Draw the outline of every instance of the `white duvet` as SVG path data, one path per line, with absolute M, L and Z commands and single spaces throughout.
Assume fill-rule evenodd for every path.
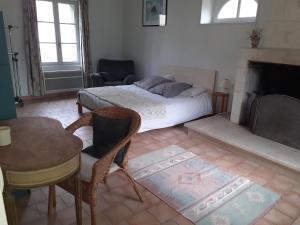
M 141 127 L 139 132 L 144 132 L 150 130 L 169 127 L 184 123 L 198 118 L 212 113 L 211 99 L 210 95 L 206 92 L 200 95 L 193 97 L 183 97 L 179 96 L 172 98 L 166 98 L 159 95 L 153 94 L 134 85 L 126 85 L 124 86 L 117 86 L 122 90 L 131 92 L 135 95 L 141 96 L 145 101 L 149 100 L 150 103 L 156 102 L 160 104 L 164 105 L 165 113 L 164 117 L 153 118 L 150 120 L 145 119 L 141 121 Z M 80 90 L 78 94 L 78 101 L 83 105 L 91 109 L 114 105 L 118 105 L 118 104 L 111 102 L 106 101 L 99 96 L 96 95 L 98 88 L 91 88 Z M 126 107 L 126 101 L 122 102 L 122 106 Z M 130 105 L 127 107 L 130 108 Z

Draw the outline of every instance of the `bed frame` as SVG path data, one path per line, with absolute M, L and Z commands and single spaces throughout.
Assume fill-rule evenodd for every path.
M 163 75 L 169 74 L 174 76 L 176 81 L 188 83 L 196 87 L 199 86 L 207 88 L 208 91 L 212 94 L 213 94 L 215 88 L 215 84 L 216 72 L 217 71 L 198 68 L 186 67 L 174 65 L 162 65 L 160 69 L 160 74 Z M 84 107 L 90 110 L 87 106 L 81 104 L 81 103 L 77 102 L 78 109 L 78 113 L 82 114 L 83 110 L 83 106 Z

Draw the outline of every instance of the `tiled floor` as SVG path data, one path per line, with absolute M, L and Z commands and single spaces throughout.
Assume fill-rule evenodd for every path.
M 282 198 L 279 202 L 265 217 L 258 221 L 257 225 L 300 225 L 300 175 L 288 170 L 249 155 L 241 154 L 232 151 L 224 146 L 222 147 L 195 136 L 188 136 L 182 127 L 157 130 L 139 134 L 134 138 L 129 157 L 131 158 L 172 144 L 176 144 L 185 148 L 214 164 L 226 170 L 245 176 L 254 181 L 281 194 Z M 117 173 L 109 177 L 107 185 L 99 186 L 98 199 L 98 224 L 105 225 L 181 225 L 192 224 L 156 197 L 151 193 L 139 186 L 145 199 L 145 203 L 140 203 L 127 180 L 121 173 Z M 30 196 L 22 198 L 17 200 L 17 206 L 20 219 L 21 225 L 68 225 L 75 224 L 75 216 L 74 201 L 72 196 L 61 189 L 57 190 L 57 212 L 52 217 L 48 218 L 47 213 L 47 188 L 42 188 L 33 190 Z M 74 98 L 65 98 L 40 102 L 26 104 L 24 108 L 18 109 L 18 116 L 45 116 L 54 118 L 60 120 L 64 126 L 69 124 L 78 118 L 77 110 Z M 91 138 L 89 129 L 83 129 L 76 133 L 82 137 L 85 145 L 89 143 Z M 84 224 L 90 224 L 89 211 L 88 205 L 84 204 L 83 210 Z

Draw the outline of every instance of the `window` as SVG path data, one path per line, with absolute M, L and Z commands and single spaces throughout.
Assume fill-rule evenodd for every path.
M 258 0 L 202 0 L 201 17 L 201 21 L 200 19 L 201 24 L 220 23 L 225 23 L 246 22 L 254 22 L 256 19 L 258 7 Z
M 76 0 L 53 0 L 49 1 L 45 0 L 36 0 L 37 14 L 38 30 L 39 36 L 39 40 L 41 55 L 41 59 L 44 66 L 57 66 L 61 68 L 66 65 L 80 65 L 79 42 L 78 13 L 78 6 Z
M 233 20 L 239 19 L 237 20 L 244 18 L 254 18 L 255 20 L 257 13 L 258 3 L 254 0 L 228 0 L 224 5 L 219 12 L 217 18 L 218 20 L 235 19 Z

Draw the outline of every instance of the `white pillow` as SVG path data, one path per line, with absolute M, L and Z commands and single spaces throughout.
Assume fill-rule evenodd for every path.
M 208 90 L 204 87 L 193 87 L 191 88 L 186 90 L 179 94 L 179 96 L 186 97 L 194 97 L 203 93 L 207 91 Z
M 162 77 L 169 80 L 175 81 L 175 79 L 174 75 L 169 74 L 165 74 L 163 75 L 159 75 Z

